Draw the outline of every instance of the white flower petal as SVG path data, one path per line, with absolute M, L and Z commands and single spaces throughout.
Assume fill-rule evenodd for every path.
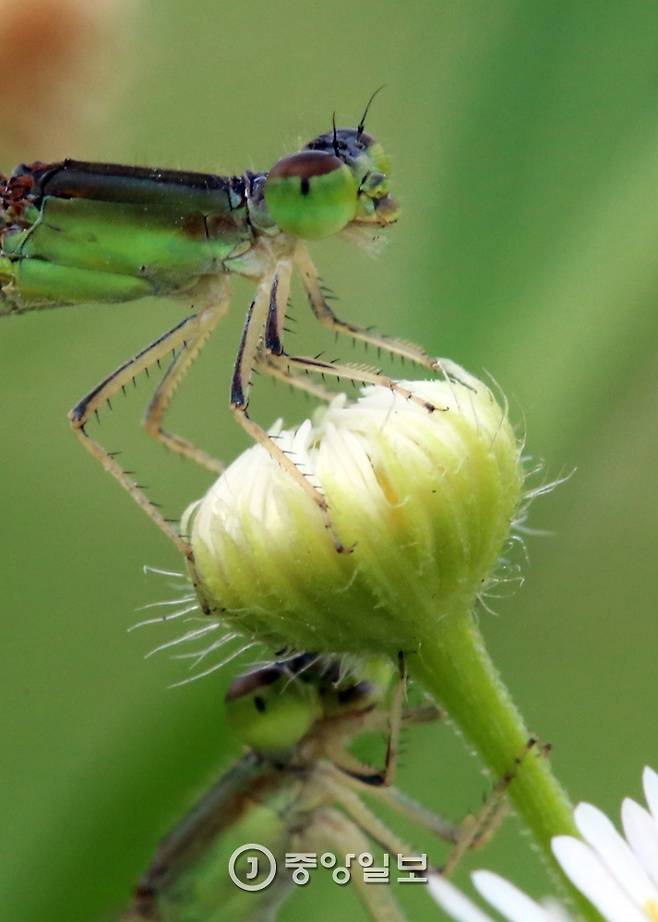
M 442 908 L 457 922 L 493 922 L 492 918 L 486 915 L 452 884 L 445 879 L 436 875 L 431 875 L 428 880 L 427 889 L 438 904 Z
M 575 823 L 586 842 L 571 836 L 557 836 L 552 841 L 552 849 L 559 864 L 576 889 L 599 911 L 606 922 L 658 922 L 658 774 L 647 766 L 643 775 L 645 795 L 651 812 L 628 797 L 622 805 L 623 838 L 612 823 L 601 811 L 589 804 L 580 804 L 574 812 Z M 474 884 L 482 896 L 509 922 L 571 922 L 571 917 L 561 904 L 545 900 L 539 905 L 506 880 L 491 872 L 479 871 L 472 875 Z M 456 922 L 491 922 L 470 901 L 443 880 L 440 885 L 443 891 L 437 900 Z
M 550 897 L 542 900 L 542 904 L 546 909 L 549 915 L 551 922 L 573 922 L 573 918 L 562 905 L 556 900 Z
M 577 806 L 574 812 L 575 822 L 584 839 L 589 843 L 611 874 L 631 897 L 637 906 L 644 906 L 655 894 L 655 889 L 636 856 L 610 820 L 603 812 L 590 804 L 582 803 Z
M 552 850 L 564 872 L 574 885 L 599 911 L 607 922 L 647 922 L 647 916 L 633 905 L 632 901 L 613 878 L 609 870 L 589 846 L 579 840 L 569 836 L 557 836 L 552 839 Z
M 658 885 L 658 825 L 650 813 L 630 798 L 626 798 L 622 805 L 622 821 L 625 835 L 627 840 L 638 860 L 656 885 Z M 643 905 L 652 899 L 658 907 L 658 891 L 654 885 L 642 904 Z
M 650 810 L 656 822 L 658 823 L 658 774 L 651 768 L 647 766 L 644 770 L 643 775 L 643 784 L 645 796 Z
M 482 896 L 510 922 L 552 922 L 548 911 L 542 907 L 512 884 L 498 875 L 487 871 L 477 871 L 472 874 L 473 883 Z

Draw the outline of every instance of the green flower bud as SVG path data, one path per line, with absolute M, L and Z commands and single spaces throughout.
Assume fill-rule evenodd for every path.
M 335 531 L 352 553 L 338 554 L 315 503 L 260 445 L 248 449 L 224 472 L 202 500 L 187 511 L 183 528 L 190 534 L 195 560 L 195 580 L 204 609 L 218 613 L 225 623 L 272 646 L 320 651 L 395 654 L 398 650 L 414 651 L 441 628 L 441 621 L 448 613 L 470 610 L 495 568 L 519 505 L 523 479 L 519 444 L 505 414 L 486 385 L 459 370 L 457 380 L 400 382 L 407 388 L 439 408 L 433 412 L 380 386 L 368 386 L 354 403 L 339 395 L 325 411 L 291 431 L 277 425 L 271 434 L 326 497 Z

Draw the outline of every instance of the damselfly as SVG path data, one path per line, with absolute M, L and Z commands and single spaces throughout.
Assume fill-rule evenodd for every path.
M 380 143 L 364 131 L 369 102 L 357 128 L 334 128 L 310 141 L 300 152 L 284 156 L 267 172 L 248 172 L 232 177 L 70 160 L 22 165 L 0 185 L 0 315 L 79 302 L 125 302 L 152 295 L 173 296 L 192 306 L 194 311 L 107 376 L 69 412 L 69 421 L 80 441 L 190 560 L 190 546 L 109 451 L 87 434 L 87 421 L 139 374 L 173 353 L 173 357 L 146 411 L 145 426 L 148 435 L 217 474 L 224 465 L 190 441 L 163 428 L 163 419 L 177 387 L 229 306 L 229 276 L 237 273 L 258 283 L 246 317 L 232 375 L 230 405 L 236 419 L 298 482 L 317 504 L 339 551 L 345 549 L 333 531 L 325 498 L 248 413 L 252 371 L 257 369 L 325 399 L 328 391 L 308 379 L 311 374 L 382 384 L 433 410 L 433 406 L 405 390 L 377 369 L 285 353 L 284 322 L 293 268 L 298 271 L 315 317 L 331 330 L 382 348 L 434 370 L 437 364 L 420 348 L 346 323 L 334 315 L 304 241 L 340 234 L 354 238 L 388 226 L 398 218 L 398 206 L 390 194 L 390 162 Z
M 308 879 L 308 867 L 324 868 L 344 884 L 350 876 L 366 910 L 375 922 L 403 922 L 404 916 L 381 869 L 389 868 L 392 881 L 400 874 L 398 857 L 406 859 L 406 875 L 424 877 L 430 873 L 450 873 L 466 850 L 481 845 L 490 837 L 505 812 L 504 794 L 514 771 L 497 783 L 478 814 L 456 825 L 430 812 L 392 786 L 401 726 L 438 719 L 442 713 L 432 705 L 403 709 L 405 687 L 404 662 L 392 694 L 388 694 L 393 667 L 388 661 L 372 659 L 343 677 L 339 661 L 300 654 L 240 676 L 231 683 L 226 700 L 227 720 L 249 749 L 244 756 L 226 773 L 161 842 L 147 871 L 143 874 L 124 922 L 264 922 L 276 918 L 279 907 L 296 884 Z M 441 872 L 426 866 L 426 862 L 382 822 L 360 798 L 361 793 L 372 794 L 384 804 L 452 844 Z M 366 731 L 384 732 L 388 739 L 384 769 L 376 772 L 347 749 L 350 742 Z M 385 853 L 377 872 L 367 873 L 375 860 L 372 851 Z M 245 849 L 242 862 L 233 858 L 236 847 L 255 843 L 256 848 Z

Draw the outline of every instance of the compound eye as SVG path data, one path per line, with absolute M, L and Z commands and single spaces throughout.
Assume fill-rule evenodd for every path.
M 340 159 L 326 152 L 307 150 L 281 158 L 270 171 L 265 186 L 265 199 L 268 210 L 275 223 L 285 232 L 304 239 L 318 239 L 330 236 L 338 232 L 355 218 L 358 200 L 358 186 L 351 171 Z
M 242 741 L 258 752 L 266 753 L 288 748 L 297 745 L 309 731 L 320 715 L 320 704 L 317 688 L 292 679 L 290 674 L 275 665 L 235 678 L 230 686 L 225 701 L 227 723 Z

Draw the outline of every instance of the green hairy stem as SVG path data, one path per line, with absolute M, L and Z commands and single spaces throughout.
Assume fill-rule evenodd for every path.
M 578 836 L 572 815 L 572 807 L 564 790 L 552 772 L 549 760 L 541 753 L 541 745 L 527 755 L 515 769 L 516 761 L 526 750 L 531 735 L 492 662 L 473 617 L 469 612 L 457 612 L 446 616 L 441 623 L 441 630 L 424 639 L 418 655 L 409 657 L 409 670 L 444 706 L 469 743 L 473 745 L 495 779 L 511 771 L 517 772 L 509 787 L 509 797 L 582 917 L 589 922 L 601 922 L 601 917 L 565 877 L 554 858 L 551 849 L 551 837 L 562 834 Z

